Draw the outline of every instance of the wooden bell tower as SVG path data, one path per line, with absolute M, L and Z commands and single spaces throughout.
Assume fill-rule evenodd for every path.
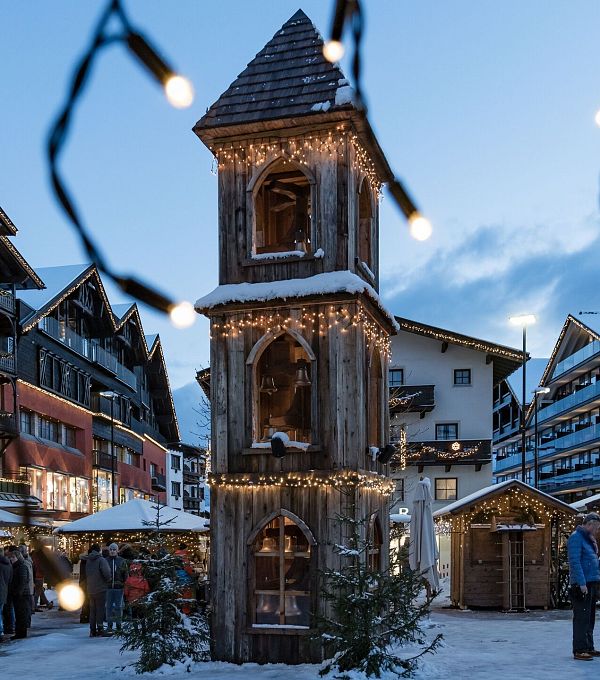
M 299 10 L 276 34 L 193 128 L 218 161 L 220 261 L 218 288 L 197 302 L 196 309 L 211 318 L 212 471 L 211 481 L 211 569 L 213 656 L 217 660 L 296 663 L 321 661 L 322 647 L 310 638 L 313 616 L 323 605 L 319 597 L 319 570 L 340 566 L 333 546 L 343 539 L 336 512 L 363 519 L 373 547 L 369 558 L 385 566 L 388 556 L 390 482 L 377 454 L 388 442 L 387 372 L 390 334 L 395 333 L 395 323 L 378 298 L 378 197 L 382 180 L 391 174 L 380 148 L 364 132 L 368 123 L 352 102 L 352 90 L 339 68 L 322 58 L 322 40 L 308 17 Z

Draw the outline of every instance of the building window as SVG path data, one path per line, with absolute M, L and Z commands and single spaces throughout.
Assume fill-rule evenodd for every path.
M 172 470 L 177 471 L 181 470 L 181 457 L 176 455 L 171 454 L 171 468 Z
M 33 416 L 32 412 L 22 409 L 20 411 L 20 432 L 27 434 L 34 434 L 33 429 Z
M 471 369 L 454 369 L 454 385 L 458 386 L 471 385 Z
M 453 501 L 457 499 L 457 478 L 435 478 L 435 500 Z
M 68 476 L 54 472 L 48 472 L 46 477 L 47 491 L 47 507 L 56 510 L 67 510 L 68 488 Z
M 155 463 L 150 463 L 150 475 L 153 479 L 154 478 L 158 476 L 158 469 Z
M 389 387 L 399 387 L 404 385 L 404 370 L 399 368 L 394 368 L 389 370 Z
M 86 479 L 75 477 L 69 477 L 69 510 L 72 512 L 89 513 L 89 481 Z
M 311 443 L 311 407 L 313 390 L 311 361 L 305 349 L 286 332 L 271 342 L 263 352 L 258 362 L 255 386 L 258 403 L 257 438 L 267 442 L 276 431 L 285 432 L 292 441 Z
M 76 448 L 76 429 L 69 426 L 65 426 L 65 445 L 72 448 Z
M 30 485 L 30 494 L 42 502 L 43 502 L 44 498 L 43 494 L 44 488 L 43 470 L 34 468 L 20 468 L 20 472 L 23 477 L 27 477 Z
M 40 417 L 40 437 L 44 439 L 59 443 L 60 439 L 60 428 L 58 422 L 45 417 Z
M 395 489 L 393 493 L 392 505 L 404 501 L 404 479 L 395 479 Z
M 100 470 L 94 470 L 93 485 L 94 509 L 95 512 L 107 509 L 112 506 L 111 473 Z
M 309 627 L 310 615 L 311 542 L 301 527 L 287 516 L 278 516 L 264 527 L 257 535 L 251 547 L 253 555 L 254 579 L 251 620 L 254 624 L 279 626 L 283 625 Z
M 177 497 L 177 498 L 181 496 L 181 483 L 179 482 L 171 482 L 171 495 Z
M 458 423 L 441 423 L 436 425 L 436 440 L 458 440 Z
M 311 216 L 311 187 L 306 175 L 292 164 L 283 160 L 275 163 L 257 191 L 254 198 L 255 220 L 254 249 L 255 254 L 296 251 L 310 252 Z

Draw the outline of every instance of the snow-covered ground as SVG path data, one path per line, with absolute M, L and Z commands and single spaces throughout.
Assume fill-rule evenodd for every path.
M 439 608 L 434 610 L 425 626 L 429 635 L 444 634 L 443 645 L 436 654 L 424 657 L 415 677 L 433 679 L 466 678 L 470 680 L 504 679 L 549 680 L 564 677 L 574 680 L 588 678 L 596 680 L 600 675 L 600 659 L 589 662 L 574 661 L 570 652 L 571 616 L 569 611 L 536 611 L 524 614 L 460 611 Z M 35 614 L 31 638 L 24 640 L 0 644 L 0 665 L 3 677 L 10 677 L 9 673 L 18 673 L 20 677 L 40 677 L 44 680 L 67 680 L 72 679 L 99 680 L 116 676 L 138 677 L 130 666 L 135 659 L 135 653 L 119 654 L 119 641 L 109 638 L 88 638 L 88 626 L 78 624 L 72 614 L 54 611 Z M 221 663 L 194 664 L 191 676 L 184 667 L 170 668 L 154 673 L 151 677 L 167 675 L 174 680 L 199 676 L 212 680 L 242 680 L 246 678 L 261 680 L 317 680 L 318 666 L 247 665 L 239 666 Z

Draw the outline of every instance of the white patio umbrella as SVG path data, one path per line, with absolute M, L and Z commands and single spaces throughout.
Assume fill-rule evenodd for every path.
M 414 498 L 410 524 L 409 563 L 410 568 L 421 573 L 430 585 L 433 592 L 439 591 L 439 576 L 437 566 L 439 554 L 436 541 L 432 509 L 431 484 L 429 478 L 424 478 L 418 483 Z

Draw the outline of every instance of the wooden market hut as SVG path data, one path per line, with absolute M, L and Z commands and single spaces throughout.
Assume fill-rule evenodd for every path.
M 560 537 L 570 530 L 576 511 L 568 505 L 518 480 L 510 480 L 486 487 L 435 512 L 434 517 L 439 521 L 448 521 L 451 529 L 451 602 L 459 608 L 494 608 L 508 610 L 521 610 L 534 607 L 547 608 L 555 605 L 557 588 L 557 559 Z

